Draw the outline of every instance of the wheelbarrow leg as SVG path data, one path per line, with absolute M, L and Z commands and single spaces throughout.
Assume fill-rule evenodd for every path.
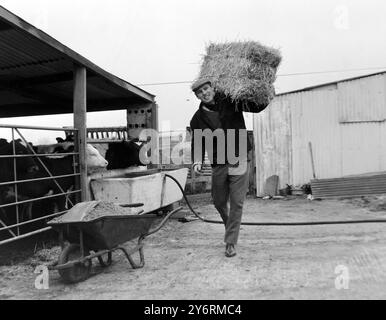
M 107 253 L 107 258 L 108 256 L 106 263 L 103 259 L 102 256 L 97 256 L 97 258 L 101 266 L 104 267 L 110 266 L 112 262 L 112 253 L 111 251 Z
M 143 252 L 143 248 L 142 246 L 140 247 L 137 246 L 134 252 L 132 251 L 129 254 L 124 247 L 117 247 L 117 249 L 121 250 L 125 255 L 133 269 L 135 269 L 142 268 L 145 264 Z M 140 263 L 138 264 L 135 262 L 131 256 L 131 255 L 136 251 L 138 250 L 139 251 L 140 259 Z
M 144 267 L 145 263 L 143 249 L 143 245 L 142 241 L 144 240 L 144 237 L 141 236 L 138 241 L 138 245 L 133 249 L 129 252 L 123 247 L 120 246 L 116 248 L 120 250 L 125 254 L 125 255 L 131 265 L 133 269 L 136 269 Z M 135 262 L 131 256 L 132 254 L 136 252 L 137 250 L 139 253 L 140 259 L 140 263 L 138 264 Z
M 65 247 L 64 234 L 64 232 L 63 228 L 60 228 L 59 235 L 59 243 L 62 251 Z

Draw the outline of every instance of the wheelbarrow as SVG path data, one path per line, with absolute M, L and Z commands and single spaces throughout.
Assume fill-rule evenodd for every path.
M 121 204 L 120 207 L 128 208 L 128 215 L 116 214 L 113 212 L 108 212 L 104 215 L 93 217 L 90 219 L 88 214 L 102 201 L 88 201 L 78 203 L 65 214 L 50 221 L 47 223 L 55 230 L 59 232 L 59 240 L 62 249 L 57 262 L 49 266 L 49 270 L 57 270 L 64 281 L 68 283 L 74 283 L 82 281 L 88 278 L 91 274 L 92 260 L 97 259 L 102 267 L 106 267 L 112 264 L 112 253 L 118 250 L 122 251 L 131 265 L 133 269 L 142 268 L 145 264 L 143 246 L 143 240 L 148 236 L 160 230 L 169 218 L 172 215 L 183 208 L 180 207 L 170 212 L 164 217 L 152 213 L 148 214 L 143 214 L 143 210 L 139 208 L 144 204 Z M 122 246 L 125 242 L 138 238 L 137 246 L 129 250 Z M 140 260 L 139 263 L 135 262 L 132 255 L 138 251 Z

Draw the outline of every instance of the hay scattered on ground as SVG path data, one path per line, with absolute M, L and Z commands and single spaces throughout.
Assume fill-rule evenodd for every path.
M 204 57 L 199 76 L 199 79 L 210 79 L 216 90 L 230 98 L 245 111 L 249 111 L 247 104 L 253 103 L 257 105 L 267 105 L 273 99 L 275 92 L 273 84 L 276 79 L 276 73 L 282 58 L 279 50 L 261 45 L 260 43 L 251 41 L 245 42 L 234 42 L 219 44 L 211 43 L 207 48 L 207 52 Z
M 34 267 L 41 265 L 48 264 L 57 260 L 61 252 L 61 247 L 59 246 L 55 246 L 51 248 L 45 248 L 38 251 L 29 259 L 27 260 L 25 264 Z
M 381 195 L 377 196 L 366 196 L 355 198 L 350 199 L 346 199 L 345 201 L 354 205 L 360 207 L 367 209 L 372 212 L 376 212 L 385 211 L 386 213 L 386 195 Z

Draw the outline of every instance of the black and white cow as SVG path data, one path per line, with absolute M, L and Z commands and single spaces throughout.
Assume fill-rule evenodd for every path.
M 32 156 L 30 157 L 0 157 L 0 204 L 14 203 L 16 193 L 14 184 L 9 184 L 9 182 L 25 180 L 39 170 L 38 164 Z M 15 155 L 19 156 L 24 155 L 32 155 L 32 152 L 19 140 L 9 142 L 5 139 L 0 139 L 0 156 L 10 156 Z M 1 225 L 5 224 L 10 225 L 16 223 L 16 211 L 15 207 L 6 207 L 4 208 L 0 208 L 0 213 Z M 19 183 L 18 186 L 18 200 L 20 201 L 29 199 L 21 193 L 20 189 L 23 183 Z M 24 219 L 23 215 L 28 207 L 28 205 L 21 205 L 19 208 L 20 220 Z
M 110 143 L 107 151 L 105 157 L 109 164 L 108 163 L 107 170 L 128 168 L 128 167 L 132 166 L 147 165 L 142 163 L 139 156 L 141 147 L 144 145 L 142 144 L 138 144 L 132 140 L 128 142 L 124 140 L 118 143 Z
M 0 182 L 3 183 L 13 181 L 15 181 L 15 170 L 16 172 L 16 180 L 24 180 L 29 175 L 39 170 L 38 164 L 33 157 L 16 157 L 15 160 L 11 156 L 15 153 L 15 155 L 27 155 L 33 153 L 19 140 L 12 141 L 8 143 L 6 139 L 0 139 L 0 156 L 10 156 L 10 157 L 0 157 Z M 4 197 L 4 192 L 8 192 L 10 188 L 14 187 L 11 185 L 0 186 L 0 192 Z M 0 200 L 3 202 L 8 200 L 0 195 Z M 15 163 L 16 165 L 16 171 L 15 168 Z

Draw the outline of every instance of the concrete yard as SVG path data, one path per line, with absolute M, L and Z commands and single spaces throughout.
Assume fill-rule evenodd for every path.
M 386 223 L 309 226 L 242 226 L 236 257 L 227 259 L 224 255 L 223 226 L 196 221 L 184 223 L 172 219 L 162 230 L 145 240 L 145 268 L 133 270 L 122 254 L 115 252 L 113 265 L 103 270 L 95 262 L 92 277 L 85 281 L 74 285 L 65 285 L 56 271 L 50 272 L 49 289 L 36 290 L 34 268 L 44 260 L 54 259 L 59 251 L 58 247 L 51 243 L 49 248 L 43 252 L 50 253 L 48 259 L 42 259 L 42 250 L 36 249 L 35 255 L 17 259 L 4 259 L 4 251 L 0 267 L 0 299 L 230 299 L 386 299 Z M 374 207 L 369 200 L 335 200 L 309 201 L 300 197 L 287 200 L 264 200 L 248 198 L 244 210 L 243 221 L 306 221 L 386 218 L 385 208 L 381 206 Z M 207 217 L 219 219 L 208 194 L 191 196 L 194 206 Z M 128 248 L 134 244 L 127 243 Z

